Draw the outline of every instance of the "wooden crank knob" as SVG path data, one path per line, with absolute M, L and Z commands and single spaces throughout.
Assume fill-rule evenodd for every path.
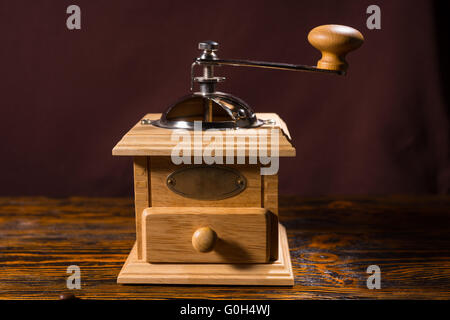
M 213 250 L 217 240 L 217 235 L 215 231 L 209 227 L 201 227 L 195 231 L 192 237 L 192 244 L 195 250 L 199 252 L 203 252 L 204 253 Z
M 312 46 L 321 51 L 322 57 L 317 64 L 317 68 L 322 69 L 342 71 L 344 72 L 348 69 L 348 64 L 345 59 L 346 54 L 360 47 L 364 41 L 363 35 L 357 30 L 348 26 L 338 25 L 323 25 L 312 29 L 308 35 L 308 40 Z

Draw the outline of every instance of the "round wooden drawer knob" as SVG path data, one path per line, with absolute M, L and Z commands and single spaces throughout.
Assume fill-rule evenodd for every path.
M 213 250 L 217 240 L 217 235 L 215 231 L 209 227 L 204 227 L 197 229 L 194 233 L 192 237 L 192 244 L 195 250 L 199 252 L 208 252 L 212 250 Z

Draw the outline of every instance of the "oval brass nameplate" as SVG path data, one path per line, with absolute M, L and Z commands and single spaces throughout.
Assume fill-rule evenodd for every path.
M 227 167 L 211 165 L 198 165 L 200 166 L 185 167 L 175 171 L 167 177 L 166 184 L 170 190 L 184 197 L 200 200 L 220 200 L 234 196 L 245 190 L 247 183 L 246 179 L 239 171 Z

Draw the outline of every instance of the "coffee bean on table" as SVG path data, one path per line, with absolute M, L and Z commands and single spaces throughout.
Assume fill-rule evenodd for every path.
M 62 300 L 73 300 L 77 299 L 75 295 L 72 293 L 63 293 L 59 295 L 59 299 Z

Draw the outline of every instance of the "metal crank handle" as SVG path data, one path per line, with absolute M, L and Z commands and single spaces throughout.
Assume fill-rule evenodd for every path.
M 246 60 L 220 59 L 216 54 L 219 44 L 213 41 L 205 41 L 199 43 L 199 49 L 204 51 L 200 57 L 196 58 L 191 67 L 191 90 L 194 81 L 199 80 L 204 83 L 208 82 L 220 82 L 225 78 L 213 77 L 212 72 L 214 66 L 223 66 L 221 65 L 244 67 L 252 67 L 270 69 L 294 71 L 319 72 L 341 75 L 345 75 L 348 68 L 348 64 L 345 58 L 348 53 L 360 47 L 364 41 L 363 35 L 357 30 L 348 26 L 338 25 L 322 25 L 311 30 L 308 35 L 308 40 L 312 46 L 319 50 L 322 55 L 316 66 L 301 65 L 282 63 L 258 61 Z M 194 68 L 197 64 L 203 66 L 203 77 L 194 78 Z
M 335 70 L 321 69 L 314 66 L 300 65 L 289 64 L 285 63 L 267 62 L 262 61 L 240 60 L 225 59 L 213 60 L 213 61 L 198 58 L 194 61 L 200 65 L 204 64 L 221 65 L 233 66 L 246 67 L 252 67 L 270 69 L 282 70 L 295 71 L 318 72 L 332 73 L 336 74 L 341 75 L 345 74 L 345 71 Z
M 259 61 L 243 60 L 221 59 L 214 55 L 204 54 L 195 60 L 196 63 L 201 64 L 223 65 L 252 67 L 285 70 L 333 73 L 340 75 L 344 75 L 348 67 L 348 63 L 345 61 L 345 57 L 349 52 L 357 49 L 364 43 L 364 36 L 357 30 L 348 26 L 338 25 L 323 25 L 312 29 L 308 35 L 308 40 L 312 46 L 319 50 L 322 54 L 322 58 L 318 61 L 317 66 L 298 65 L 292 64 Z M 202 47 L 214 51 L 218 48 L 218 44 L 214 42 L 204 42 Z

